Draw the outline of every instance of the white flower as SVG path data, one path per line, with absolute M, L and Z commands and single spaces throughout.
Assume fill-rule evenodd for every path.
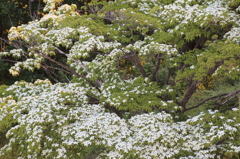
M 232 108 L 232 111 L 238 111 L 240 109 L 236 108 Z

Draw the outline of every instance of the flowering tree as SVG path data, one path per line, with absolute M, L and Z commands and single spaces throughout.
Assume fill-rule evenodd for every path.
M 93 1 L 89 3 L 90 14 L 81 16 L 76 11 L 76 5 L 62 4 L 62 0 L 45 0 L 46 5 L 44 9 L 47 13 L 39 20 L 16 27 L 12 27 L 9 33 L 9 39 L 16 48 L 7 52 L 1 52 L 1 56 L 12 56 L 16 58 L 24 58 L 25 60 L 16 62 L 14 66 L 10 69 L 10 73 L 15 76 L 23 69 L 31 70 L 44 68 L 50 77 L 58 81 L 70 81 L 66 83 L 57 83 L 53 85 L 49 80 L 39 80 L 34 83 L 18 82 L 6 89 L 6 92 L 12 92 L 12 96 L 2 94 L 0 106 L 0 132 L 6 135 L 9 142 L 0 149 L 0 157 L 10 155 L 17 151 L 16 157 L 23 158 L 85 158 L 90 157 L 101 158 L 206 158 L 239 157 L 240 151 L 240 112 L 237 106 L 237 100 L 240 93 L 239 87 L 240 63 L 240 45 L 239 1 L 235 0 L 208 1 L 202 0 L 168 0 L 143 0 Z M 234 81 L 225 89 L 217 84 L 227 80 Z M 69 75 L 74 78 L 69 79 Z

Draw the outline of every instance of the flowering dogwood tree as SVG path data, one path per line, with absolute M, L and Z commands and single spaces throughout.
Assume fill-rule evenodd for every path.
M 42 68 L 46 70 L 52 78 L 58 81 L 65 77 L 71 82 L 53 84 L 48 80 L 38 80 L 34 83 L 18 82 L 6 89 L 6 92 L 13 92 L 11 96 L 2 94 L 0 100 L 0 132 L 6 135 L 8 141 L 0 150 L 0 158 L 13 155 L 17 158 L 141 158 L 240 158 L 240 112 L 236 103 L 240 93 L 239 77 L 240 73 L 240 9 L 238 0 L 142 0 L 92 1 L 89 5 L 91 15 L 80 15 L 76 11 L 76 5 L 63 4 L 62 0 L 45 0 L 46 5 L 44 9 L 47 13 L 40 20 L 32 21 L 27 24 L 10 28 L 9 39 L 16 49 L 0 53 L 0 57 L 9 56 L 24 59 L 17 62 L 10 70 L 11 75 L 17 76 L 24 69 L 32 70 Z M 236 81 L 227 90 L 220 87 L 210 87 L 210 83 L 221 81 L 225 78 Z M 58 76 L 60 71 L 64 76 Z M 69 74 L 73 77 L 70 81 Z

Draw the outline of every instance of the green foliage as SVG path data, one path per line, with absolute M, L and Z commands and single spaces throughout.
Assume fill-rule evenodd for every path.
M 4 116 L 1 116 L 0 131 L 1 135 L 3 133 L 5 134 L 9 129 L 15 125 L 16 125 L 16 120 L 13 119 L 13 115 L 8 115 Z M 14 106 L 16 102 L 13 98 L 12 96 L 7 96 L 9 97 L 0 98 L 1 102 L 0 107 L 1 110 L 5 110 L 6 115 L 8 112 L 12 111 L 12 107 Z
M 102 19 L 97 16 L 93 15 L 86 15 L 82 16 L 74 16 L 76 17 L 70 16 L 66 18 L 62 21 L 61 21 L 59 29 L 67 27 L 76 28 L 80 26 L 84 27 L 88 27 L 90 29 L 90 33 L 94 34 L 92 35 L 97 35 L 97 36 L 101 35 L 105 35 L 105 36 L 109 35 L 110 36 L 114 36 L 114 32 L 112 30 L 109 34 L 109 28 L 106 28 L 106 27 L 103 22 Z M 72 38 L 78 38 L 78 36 L 74 37 Z
M 95 158 L 101 153 L 104 152 L 105 148 L 105 146 L 103 145 L 97 145 L 93 144 L 88 147 L 83 147 L 82 153 L 83 152 L 82 158 L 86 159 L 90 159 Z
M 135 80 L 131 80 L 123 82 L 111 83 L 110 84 L 106 83 L 103 87 L 103 89 L 108 91 L 106 91 L 102 92 L 103 96 L 100 99 L 101 102 L 110 104 L 111 105 L 115 107 L 119 110 L 129 111 L 135 113 L 139 111 L 139 114 L 141 111 L 145 112 L 149 112 L 163 110 L 168 110 L 166 111 L 177 109 L 179 108 L 176 105 L 173 101 L 168 101 L 166 102 L 159 99 L 159 96 L 169 94 L 169 89 L 163 89 L 159 92 L 159 88 L 155 82 L 150 82 L 148 78 L 144 79 L 140 77 L 141 78 L 136 78 Z
M 229 4 L 228 5 L 229 7 L 234 8 L 238 8 L 240 4 L 240 1 L 238 0 L 231 0 Z
M 13 91 L 7 91 L 7 88 L 10 86 L 2 85 L 0 87 L 0 98 L 6 97 L 10 95 L 14 96 L 14 95 Z

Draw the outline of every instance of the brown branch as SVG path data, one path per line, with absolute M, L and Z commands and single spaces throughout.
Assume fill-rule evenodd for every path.
M 183 72 L 187 65 L 185 64 L 184 63 L 180 70 Z
M 168 85 L 169 83 L 169 81 L 171 73 L 171 69 L 168 65 L 168 71 L 167 76 L 164 83 L 166 84 L 164 85 Z
M 22 61 L 17 61 L 6 59 L 0 59 L 0 61 L 12 62 L 13 63 L 20 62 Z
M 185 112 L 192 109 L 196 108 L 202 105 L 208 101 L 209 101 L 213 99 L 218 98 L 227 94 L 222 94 L 220 95 L 214 96 L 210 98 L 206 99 L 200 103 L 196 105 L 185 109 Z
M 197 85 L 201 82 L 197 80 L 193 81 L 192 81 L 184 97 L 180 103 L 180 106 L 184 107 L 183 108 L 183 112 L 185 111 L 186 107 L 186 105 L 189 100 L 195 92 L 197 89 Z M 219 62 L 215 62 L 215 66 L 209 69 L 206 76 L 205 77 L 212 75 L 217 69 L 217 68 L 225 62 L 221 61 L 217 61 Z
M 199 39 L 197 43 L 195 44 L 194 49 L 198 48 L 199 47 L 202 40 L 204 40 L 204 36 L 202 35 Z
M 98 101 L 100 100 L 92 96 L 88 95 L 87 96 L 89 99 L 89 104 L 99 104 L 100 101 Z
M 46 65 L 45 64 L 45 68 L 47 68 L 48 70 L 48 68 L 61 71 L 67 73 L 68 74 L 72 74 L 72 73 L 66 70 L 59 68 Z
M 44 70 L 54 81 L 58 82 L 62 81 L 60 82 L 66 82 L 68 81 L 64 80 L 58 75 L 53 71 L 47 68 L 49 67 L 49 66 L 42 64 L 41 65 L 41 66 Z M 55 78 L 51 75 L 54 75 L 56 78 Z M 56 79 L 57 77 L 59 79 Z
M 86 81 L 92 86 L 96 88 L 100 91 L 98 87 L 99 86 L 96 86 L 93 82 L 89 80 L 84 76 L 80 74 L 79 74 L 65 65 L 60 63 L 60 62 L 57 61 L 51 58 L 46 54 L 42 52 L 39 54 L 41 55 L 45 58 L 54 63 L 60 66 L 71 73 L 72 75 L 76 75 L 76 76 L 85 80 Z
M 142 75 L 143 78 L 147 77 L 146 73 L 142 66 L 138 57 L 136 53 L 134 53 L 132 59 L 133 57 L 133 60 L 134 64 L 139 71 Z
M 84 69 L 85 72 L 90 73 L 87 68 L 83 63 L 81 60 L 79 60 L 73 59 L 74 63 L 75 62 Z M 60 48 L 55 47 L 56 50 L 60 53 L 66 56 L 67 57 L 70 55 L 66 53 L 59 49 Z M 95 81 L 100 87 L 102 84 L 103 83 L 99 80 L 95 80 Z
M 217 107 L 221 107 L 220 106 L 225 104 L 231 100 L 235 97 L 236 97 L 236 95 L 240 94 L 240 90 L 237 90 L 237 91 L 226 94 L 225 96 L 220 99 L 219 100 L 217 103 Z M 227 99 L 228 98 L 230 99 Z M 228 100 L 225 100 L 226 99 Z M 226 101 L 223 101 L 224 100 Z
M 60 48 L 54 47 L 58 52 L 66 56 L 67 57 L 70 55 L 66 53 L 59 49 Z
M 220 103 L 218 102 L 219 103 L 218 106 L 222 105 L 234 98 L 236 95 L 240 94 L 240 90 L 237 91 L 233 92 L 227 94 L 227 93 L 211 97 L 211 98 L 206 99 L 200 103 L 196 105 L 185 109 L 185 111 L 187 111 L 198 107 L 202 105 L 208 101 L 209 101 L 216 98 L 219 99 L 217 98 L 223 97 L 217 101 L 221 101 L 229 97 L 231 97 L 230 99 L 225 101 L 225 102 Z
M 157 63 L 155 68 L 153 72 L 152 73 L 150 80 L 153 81 L 156 76 L 156 75 L 159 70 L 160 66 L 160 62 L 162 58 L 161 59 L 162 55 L 163 54 L 158 54 L 157 57 Z
M 219 145 L 225 142 L 228 138 L 229 137 L 225 138 L 215 143 L 217 145 Z
M 231 96 L 234 96 L 240 94 L 240 90 L 238 90 L 234 92 L 228 94 L 219 100 L 225 99 Z
M 86 67 L 82 62 L 83 61 L 79 60 L 73 59 L 74 61 L 75 62 L 85 70 L 85 72 L 89 73 L 89 72 Z M 59 49 L 60 48 L 55 47 L 56 50 L 60 53 L 66 56 L 67 57 L 70 55 L 66 53 Z
M 201 83 L 197 80 L 196 80 L 192 82 L 188 88 L 188 89 L 183 99 L 180 103 L 180 107 L 181 105 L 183 107 L 183 111 L 185 111 L 187 102 L 188 102 L 191 97 L 192 97 L 193 93 L 195 93 L 195 92 L 197 89 L 197 84 Z

